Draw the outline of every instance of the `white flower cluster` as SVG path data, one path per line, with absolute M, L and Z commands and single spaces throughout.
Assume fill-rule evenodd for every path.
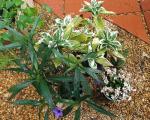
M 132 90 L 132 88 L 129 83 L 130 78 L 131 80 L 131 75 L 126 72 L 122 70 L 120 71 L 118 71 L 114 68 L 112 69 L 108 68 L 110 69 L 106 69 L 106 75 L 104 76 L 103 77 L 105 85 L 104 86 L 101 91 L 109 100 L 117 101 L 126 100 L 131 100 L 131 98 L 130 94 Z

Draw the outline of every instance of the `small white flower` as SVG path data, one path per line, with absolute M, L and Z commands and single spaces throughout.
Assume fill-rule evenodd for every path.
M 92 42 L 92 44 L 94 44 L 99 45 L 100 43 L 100 42 L 99 38 L 94 38 Z
M 58 25 L 59 24 L 61 23 L 61 19 L 57 18 L 56 17 L 55 21 Z
M 111 99 L 114 100 L 115 100 L 115 96 L 113 95 L 111 95 Z
M 53 44 L 53 42 L 51 41 L 49 41 L 48 46 L 48 48 L 51 48 Z
M 114 68 L 112 70 L 112 74 L 116 74 L 117 70 L 118 69 Z
M 108 80 L 105 76 L 104 82 L 106 85 L 110 82 Z
M 107 87 L 107 90 L 110 92 L 114 92 L 114 89 L 111 87 Z
M 38 45 L 39 45 L 44 42 L 44 39 L 42 38 L 35 44 Z
M 113 74 L 112 73 L 111 69 L 106 69 L 107 74 L 109 75 Z

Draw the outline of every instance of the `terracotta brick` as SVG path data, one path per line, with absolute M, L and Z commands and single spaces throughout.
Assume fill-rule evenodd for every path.
M 64 12 L 64 0 L 35 0 L 36 2 L 42 5 L 42 4 L 46 4 L 50 6 L 54 11 L 57 15 L 62 16 L 63 16 Z
M 129 15 L 124 15 L 112 16 L 105 18 L 110 21 L 118 26 L 119 26 L 129 32 L 133 34 L 133 35 L 138 37 L 142 40 L 148 43 L 150 43 L 149 38 L 144 27 L 144 25 L 142 21 L 142 18 L 140 14 L 127 14 Z
M 146 11 L 148 12 L 144 12 L 145 19 L 147 26 L 147 27 L 149 31 L 150 34 L 150 11 Z
M 145 11 L 150 10 L 150 0 L 141 0 L 141 4 L 143 11 Z
M 138 4 L 137 0 L 104 0 L 104 4 L 103 4 L 106 9 L 110 11 L 112 11 L 118 14 L 123 13 L 136 12 L 140 11 L 140 8 Z
M 82 6 L 84 0 L 65 0 L 65 14 L 72 14 L 73 15 L 81 13 L 79 11 Z

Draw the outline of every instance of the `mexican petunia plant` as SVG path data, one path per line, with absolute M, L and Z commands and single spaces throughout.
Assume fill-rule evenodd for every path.
M 11 94 L 10 98 L 14 98 L 21 90 L 29 86 L 29 85 L 33 85 L 36 89 L 41 98 L 40 100 L 18 100 L 14 101 L 14 104 L 19 105 L 29 105 L 38 106 L 39 110 L 40 111 L 44 110 L 45 114 L 43 119 L 48 120 L 48 115 L 50 111 L 52 112 L 57 119 L 64 117 L 72 111 L 74 111 L 75 115 L 74 119 L 79 120 L 81 112 L 81 104 L 84 102 L 97 111 L 109 116 L 115 117 L 115 115 L 96 103 L 93 97 L 93 88 L 89 80 L 92 79 L 94 84 L 100 84 L 105 85 L 105 81 L 103 81 L 102 76 L 104 75 L 108 68 L 117 68 L 118 70 L 117 63 L 119 61 L 125 61 L 124 52 L 121 44 L 117 39 L 117 32 L 109 29 L 105 27 L 103 19 L 101 15 L 104 14 L 115 14 L 112 12 L 106 11 L 102 6 L 102 1 L 91 0 L 91 2 L 85 2 L 84 6 L 80 11 L 86 12 L 90 12 L 92 15 L 91 19 L 85 18 L 78 16 L 71 17 L 70 14 L 62 19 L 58 18 L 54 20 L 54 25 L 50 27 L 48 31 L 40 33 L 40 38 L 36 40 L 36 30 L 40 17 L 37 18 L 31 30 L 27 33 L 23 34 L 14 29 L 4 25 L 3 25 L 1 21 L 1 28 L 7 28 L 11 36 L 11 44 L 3 46 L 2 44 L 0 47 L 0 51 L 15 50 L 17 51 L 17 58 L 13 60 L 17 67 L 13 68 L 6 68 L 9 70 L 18 72 L 22 72 L 28 75 L 28 79 L 12 87 L 8 90 Z

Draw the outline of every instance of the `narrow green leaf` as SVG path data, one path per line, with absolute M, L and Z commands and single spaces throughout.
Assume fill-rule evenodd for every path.
M 0 29 L 6 28 L 5 27 L 5 26 L 4 22 L 0 21 Z
M 75 95 L 74 93 L 75 97 L 80 98 L 80 92 L 79 88 L 80 90 L 81 77 L 80 70 L 79 69 L 75 69 L 74 81 L 73 85 L 74 83 L 74 91 Z
M 51 92 L 50 92 L 48 84 L 46 82 L 46 80 L 45 82 L 42 78 L 39 83 L 39 87 L 40 93 L 44 98 L 45 100 L 52 109 L 54 106 L 54 104 L 52 98 Z
M 70 113 L 72 111 L 73 107 L 71 104 L 70 106 L 69 106 L 63 110 L 63 117 Z
M 14 2 L 16 6 L 21 6 L 19 5 L 23 4 L 23 1 L 21 0 L 16 0 L 12 1 Z
M 93 70 L 94 69 L 88 68 L 83 68 L 84 71 L 89 75 L 96 80 L 98 80 L 99 79 L 96 73 L 98 72 Z
M 96 62 L 104 66 L 108 67 L 109 66 L 114 66 L 108 61 L 110 60 L 108 60 L 104 57 L 100 57 L 96 59 Z
M 59 103 L 64 103 L 68 105 L 72 105 L 76 104 L 76 102 L 72 100 L 67 99 L 63 99 L 61 98 L 56 101 Z
M 80 107 L 76 110 L 75 115 L 75 116 L 74 120 L 80 120 L 81 112 L 81 107 Z
M 96 110 L 96 111 L 109 116 L 112 117 L 116 117 L 114 114 L 106 110 L 101 106 L 97 105 L 94 101 L 90 100 L 87 100 L 87 102 L 92 108 Z
M 125 57 L 120 53 L 117 51 L 113 51 L 112 54 L 119 58 L 120 58 L 125 61 Z
M 103 19 L 99 16 L 94 16 L 94 21 L 96 29 L 98 33 L 102 33 L 104 30 L 104 24 Z
M 12 92 L 12 97 L 13 97 L 19 92 L 23 89 L 27 87 L 34 82 L 36 81 L 34 80 L 27 80 L 19 84 L 13 86 L 8 90 L 11 94 Z
M 88 38 L 89 36 L 83 33 L 79 33 L 79 34 L 72 37 L 71 35 L 70 39 L 73 40 L 74 40 L 84 43 L 88 41 Z
M 26 41 L 24 36 L 19 32 L 14 29 L 7 26 L 6 29 L 8 29 L 9 33 L 11 36 L 11 41 L 16 41 L 25 45 L 26 45 Z
M 83 57 L 82 61 L 88 61 L 86 60 L 93 58 L 91 59 L 95 59 L 97 55 L 96 54 L 95 52 L 91 52 L 87 54 Z
M 35 50 L 32 44 L 30 42 L 28 48 L 29 49 L 29 53 L 32 64 L 35 69 L 38 70 L 38 58 Z
M 41 103 L 39 101 L 35 100 L 17 100 L 13 103 L 16 105 L 26 105 L 39 106 Z
M 73 77 L 67 76 L 53 76 L 47 79 L 50 81 L 58 83 L 57 82 L 59 83 L 62 82 L 72 82 L 73 81 Z
M 42 61 L 40 65 L 41 70 L 46 64 L 48 60 L 49 62 L 50 55 L 51 57 L 52 49 L 48 49 L 50 48 L 46 49 L 44 53 L 43 52 Z
M 21 44 L 17 43 L 10 43 L 12 44 L 4 45 L 0 45 L 0 51 L 5 51 L 11 49 L 17 48 L 21 47 Z
M 87 95 L 91 95 L 92 94 L 92 90 L 88 82 L 82 74 L 80 71 L 80 78 L 81 84 L 83 88 L 83 90 Z
M 34 33 L 36 29 L 41 18 L 41 16 L 38 16 L 35 21 L 33 26 L 29 35 L 30 36 L 30 40 L 32 40 Z
M 49 120 L 48 111 L 48 109 L 45 113 L 44 118 L 44 120 Z

